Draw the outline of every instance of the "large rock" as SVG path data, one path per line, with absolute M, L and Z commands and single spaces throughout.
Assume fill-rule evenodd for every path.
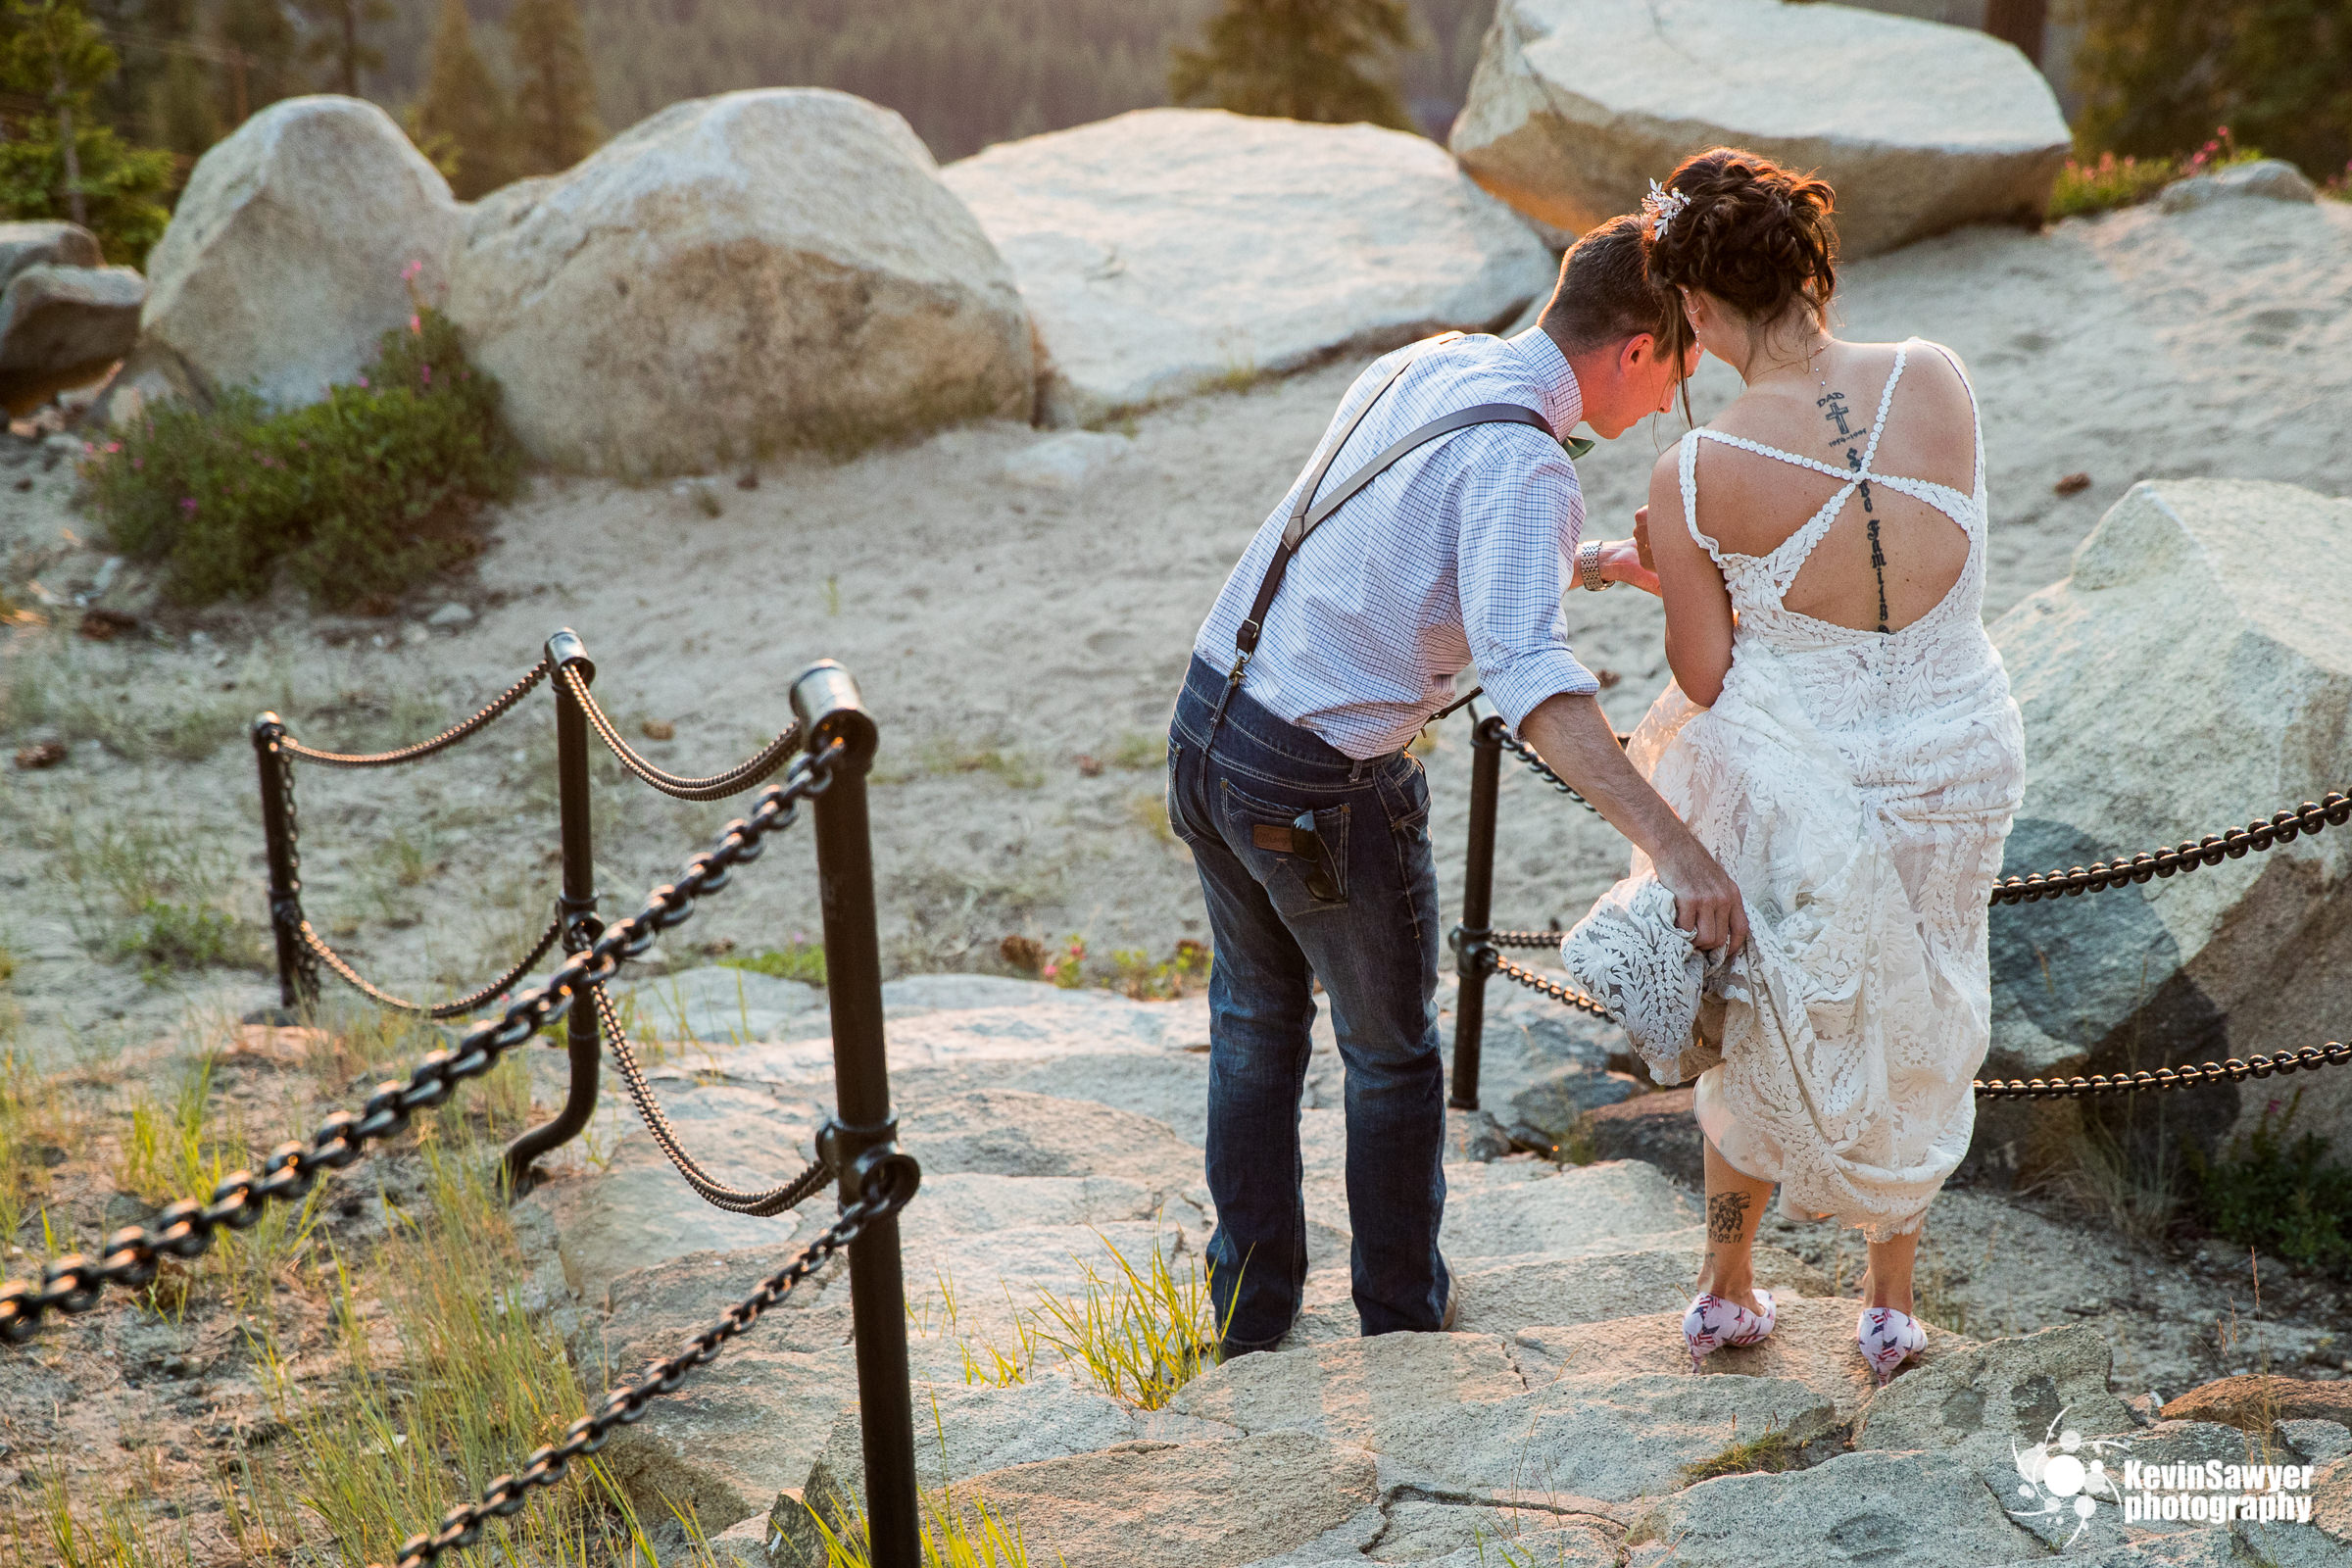
M 1442 328 L 1500 325 L 1550 285 L 1554 268 L 1540 242 L 1507 210 L 1466 181 L 1441 149 L 1417 136 L 1366 125 L 1310 124 L 1205 110 L 1155 109 L 991 148 L 943 172 L 1013 268 L 1043 347 L 1040 410 L 1047 423 L 1087 423 L 1116 412 L 1315 363 L 1338 353 L 1386 349 Z
M 381 333 L 406 321 L 414 310 L 412 291 L 429 301 L 441 297 L 462 216 L 445 180 L 381 109 L 356 99 L 323 95 L 285 100 L 260 112 L 199 159 L 168 228 L 146 260 L 150 292 L 141 318 L 142 355 L 172 360 L 202 390 L 252 385 L 273 403 L 289 406 L 318 401 L 329 383 L 348 383 L 372 357 Z
M 2340 548 L 2352 525 L 2352 504 L 2271 481 L 2145 481 L 2128 492 L 2076 550 L 2071 576 L 2022 602 L 1991 628 L 2024 715 L 2030 768 L 2025 803 L 2005 854 L 2009 873 L 2063 868 L 2202 837 L 2352 785 L 2352 564 Z M 2339 1034 L 2352 985 L 2352 921 L 2345 918 L 2352 828 L 2337 828 L 2255 855 L 2140 885 L 1994 910 L 1991 917 L 1995 1071 L 2024 1073 L 2167 1066 L 2317 1044 Z M 2301 1092 L 2297 1127 L 2334 1138 L 2338 1153 L 2352 1153 L 2352 1071 L 2336 1068 L 2293 1078 L 2167 1095 L 2165 1139 L 2194 1136 L 2208 1147 Z
M 1842 7 L 1763 0 L 1501 0 L 1450 141 L 1470 175 L 1531 218 L 1566 235 L 1637 207 L 1651 178 L 1662 178 L 1684 156 L 1719 144 L 1741 146 L 1827 178 L 1837 189 L 1838 228 L 1845 255 L 1867 255 L 1974 221 L 2038 221 L 2072 140 L 2048 84 L 2015 48 L 1975 31 Z
M 104 264 L 100 243 L 89 230 L 77 224 L 60 220 L 27 220 L 0 223 L 0 287 L 26 268 L 42 264 L 77 268 L 98 268 Z
M 535 456 L 564 466 L 629 476 L 699 469 L 782 449 L 847 450 L 968 417 L 1029 415 L 1033 372 L 1029 326 L 1009 273 L 968 212 L 940 184 L 932 158 L 900 116 L 847 94 L 819 89 L 762 89 L 675 104 L 610 142 L 566 174 L 506 186 L 473 209 L 455 266 L 450 307 L 479 364 L 503 381 L 509 421 Z
M 1800 1443 L 1825 1435 L 1836 1423 L 1835 1403 L 1795 1381 L 1747 1376 L 1694 1378 L 1685 1374 L 1605 1373 L 1561 1379 L 1529 1393 L 1497 1337 L 1457 1334 L 1382 1336 L 1237 1358 L 1196 1380 L 1177 1396 L 1173 1408 L 1257 1434 L 1296 1430 L 1379 1453 L 1385 1477 L 1494 1495 L 1527 1489 L 1619 1501 L 1676 1489 L 1684 1467 L 1711 1458 L 1744 1436 L 1779 1429 Z
M 1627 1539 L 1632 1568 L 1985 1568 L 2047 1555 L 2036 1540 L 2007 1519 L 2002 1501 L 1964 1464 L 1937 1453 L 1852 1452 L 1804 1470 L 1781 1474 L 1733 1475 L 1706 1481 L 1664 1500 L 1635 1524 Z
M 1285 1432 L 1233 1440 L 1181 1443 L 1138 1441 L 1108 1450 L 1016 1465 L 980 1475 L 957 1488 L 957 1500 L 967 1507 L 982 1497 L 996 1515 L 1018 1527 L 1033 1560 L 1080 1568 L 1241 1568 L 1302 1546 L 1376 1505 L 1380 1491 L 1374 1455 L 1301 1433 Z M 819 1568 L 826 1560 L 800 1497 L 787 1494 L 772 1514 L 771 1556 L 776 1563 Z
M 2021 1337 L 1990 1341 L 1907 1371 L 1872 1398 L 1854 1435 L 1855 1447 L 1877 1449 L 1934 1449 L 1979 1462 L 2006 1462 L 2014 1450 L 2056 1436 L 2061 1415 L 2066 1427 L 2092 1436 L 2131 1432 L 2137 1426 L 2130 1409 L 2108 1391 L 2112 1349 L 2094 1327 L 2077 1323 Z
M 40 263 L 18 270 L 0 293 L 0 400 L 12 414 L 23 412 L 52 392 L 93 380 L 130 352 L 138 336 L 140 312 L 147 293 L 146 282 L 134 269 Z

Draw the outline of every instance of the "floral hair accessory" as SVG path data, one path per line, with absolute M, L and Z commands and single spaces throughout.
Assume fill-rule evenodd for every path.
M 1690 205 L 1690 198 L 1688 192 L 1663 188 L 1654 178 L 1649 181 L 1649 190 L 1642 202 L 1642 210 L 1653 219 L 1653 239 L 1664 240 L 1671 222 Z

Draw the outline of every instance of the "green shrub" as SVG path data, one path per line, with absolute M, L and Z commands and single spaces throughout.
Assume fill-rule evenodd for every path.
M 481 548 L 475 518 L 481 502 L 512 496 L 519 476 L 519 453 L 500 423 L 496 381 L 468 366 L 452 323 L 421 306 L 407 327 L 384 334 L 377 358 L 352 385 L 331 387 L 323 402 L 276 413 L 251 390 L 228 391 L 208 411 L 180 404 L 160 407 L 122 439 L 91 446 L 82 470 L 89 500 L 123 554 L 166 564 L 171 597 L 189 605 L 265 593 L 280 567 L 327 608 L 387 613 L 396 598 L 424 577 L 471 559 Z
M 826 955 L 821 943 L 809 943 L 797 936 L 782 949 L 767 949 L 752 955 L 720 956 L 716 961 L 720 965 L 759 973 L 771 977 L 798 981 L 820 988 L 827 985 Z
M 2184 177 L 2258 160 L 2264 156 L 2258 149 L 2237 146 L 2229 127 L 2224 125 L 2192 155 L 2140 158 L 2105 152 L 2091 163 L 2078 157 L 2068 159 L 2054 187 L 2046 214 L 2052 220 L 2129 207 L 2149 200 L 2170 183 Z
M 2207 1158 L 2192 1147 L 2187 1155 L 2196 1219 L 2220 1236 L 2342 1279 L 2352 1279 L 2352 1169 L 2329 1159 L 2328 1143 L 2312 1131 L 2288 1142 L 2288 1130 L 2301 1102 L 2299 1089 L 2279 1115 L 2276 1104 L 2266 1110 L 2250 1136 L 2233 1140 L 2220 1158 Z

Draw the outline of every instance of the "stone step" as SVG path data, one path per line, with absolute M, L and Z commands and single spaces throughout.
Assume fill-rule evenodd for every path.
M 1516 1491 L 1558 1492 L 1621 1502 L 1681 1487 L 1685 1467 L 1712 1458 L 1741 1439 L 1779 1430 L 1800 1445 L 1831 1435 L 1839 1423 L 1834 1401 L 1796 1380 L 1782 1378 L 1618 1371 L 1533 1380 L 1523 1375 L 1500 1337 L 1460 1334 L 1392 1335 L 1238 1358 L 1200 1376 L 1178 1394 L 1170 1408 L 1260 1433 L 1298 1430 L 1378 1453 L 1384 1481 L 1431 1484 L 1482 1496 Z

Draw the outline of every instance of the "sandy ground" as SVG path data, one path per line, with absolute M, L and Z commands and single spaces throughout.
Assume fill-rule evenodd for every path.
M 318 742 L 383 744 L 422 735 L 503 688 L 559 625 L 576 627 L 599 663 L 598 694 L 633 735 L 647 718 L 674 723 L 676 739 L 643 748 L 674 771 L 710 772 L 747 754 L 787 720 L 786 683 L 812 659 L 836 657 L 857 673 L 884 728 L 873 810 L 889 970 L 999 969 L 1007 933 L 1166 954 L 1179 938 L 1205 935 L 1191 866 L 1159 815 L 1159 734 L 1197 624 L 1245 542 L 1310 448 L 1353 362 L 1141 416 L 1117 456 L 1072 492 L 1015 484 L 1004 465 L 1042 438 L 1019 425 L 975 426 L 846 464 L 769 469 L 751 490 L 718 475 L 706 494 L 548 477 L 501 516 L 479 570 L 388 622 L 333 619 L 287 601 L 154 619 L 159 635 L 98 644 L 24 627 L 0 638 L 0 693 L 37 683 L 60 716 L 7 734 L 9 750 L 57 733 L 76 740 L 62 766 L 0 774 L 0 944 L 16 961 L 0 1006 L 22 1011 L 14 1046 L 44 1065 L 123 1061 L 185 1023 L 271 1001 L 274 987 L 258 968 L 156 976 L 91 956 L 108 920 L 102 848 L 172 857 L 259 932 L 263 843 L 243 722 L 273 706 Z M 2075 543 L 2134 479 L 2180 474 L 2246 475 L 2352 491 L 2352 207 L 2252 204 L 2167 218 L 2145 210 L 2029 233 L 1974 230 L 1849 268 L 1840 306 L 1849 336 L 1939 338 L 1969 361 L 1984 402 L 1995 522 L 1988 616 L 2062 574 Z M 390 774 L 301 773 L 308 911 L 365 969 L 415 996 L 467 987 L 505 964 L 542 921 L 557 883 L 550 703 L 539 695 L 496 730 L 444 759 Z M 2227 1319 L 2251 1287 L 2246 1262 L 2084 1238 L 2081 1224 L 1986 1192 L 1956 1192 L 1937 1212 L 1933 1256 L 1977 1334 L 2089 1318 L 2119 1340 L 2118 1386 L 2334 1355 L 2342 1298 L 2263 1273 L 2265 1296 L 2287 1314 L 2275 1347 L 2231 1338 Z M 1622 866 L 1621 843 L 1516 769 L 1506 776 L 1495 910 L 1504 922 L 1571 921 Z M 107 559 L 70 504 L 70 467 L 39 448 L 0 442 L 0 587 L 18 602 L 91 592 Z M 599 768 L 599 872 L 612 908 L 667 875 L 732 812 L 665 800 Z M 669 962 L 699 962 L 709 944 L 776 947 L 817 930 L 812 855 L 806 835 L 780 845 L 669 941 Z M 1654 606 L 1626 590 L 1568 600 L 1569 632 L 1587 662 L 1620 676 L 1603 703 L 1628 727 L 1665 680 Z M 1676 418 L 1600 449 L 1582 466 L 1595 529 L 1622 534 Z M 91 1442 L 111 1423 L 228 1423 L 251 1389 L 168 1386 L 86 1408 Z M 1459 886 L 1468 746 L 1456 719 L 1429 757 L 1446 906 Z M 1851 1278 L 1854 1248 L 1819 1230 L 1768 1236 Z M 1710 365 L 1694 391 L 1701 417 L 1728 397 L 1728 375 Z M 427 630 L 420 618 L 446 601 L 476 612 L 461 631 Z M 89 1399 L 99 1383 L 57 1375 L 58 1400 Z M 123 571 L 102 603 L 137 602 L 137 573 Z M 2080 470 L 2091 486 L 2065 498 L 2052 485 Z
M 1004 463 L 1041 438 L 1019 425 L 972 426 L 849 464 L 769 470 L 753 490 L 712 482 L 720 516 L 674 490 L 545 477 L 502 518 L 477 575 L 449 594 L 479 612 L 457 635 L 410 621 L 333 621 L 285 604 L 215 612 L 165 639 L 100 646 L 19 631 L 0 658 L 117 720 L 155 725 L 193 711 L 227 741 L 205 762 L 130 761 L 87 741 L 58 769 L 11 773 L 0 797 L 0 940 L 20 958 L 15 988 L 35 1024 L 144 1028 L 176 1010 L 175 990 L 88 964 L 50 877 L 57 825 L 128 818 L 216 851 L 241 911 L 258 920 L 261 845 L 249 759 L 235 726 L 264 705 L 289 711 L 300 734 L 389 740 L 424 731 L 502 688 L 559 625 L 576 627 L 598 662 L 601 701 L 626 724 L 666 719 L 678 738 L 645 750 L 675 771 L 706 772 L 740 758 L 787 720 L 790 676 L 819 656 L 855 670 L 884 727 L 874 809 L 888 957 L 894 970 L 989 967 L 1008 932 L 1165 952 L 1203 927 L 1189 861 L 1159 815 L 1158 737 L 1199 618 L 1357 368 L 1352 362 L 1142 416 L 1123 450 L 1073 492 L 1025 487 L 1004 477 Z M 2254 203 L 2167 218 L 2145 209 L 2031 233 L 1971 230 L 1848 268 L 1839 306 L 1850 336 L 1926 335 L 1953 345 L 1972 367 L 1983 402 L 1996 525 L 1986 615 L 2057 577 L 2089 524 L 2136 478 L 2235 473 L 2352 491 L 2352 206 Z M 539 697 L 497 730 L 437 761 L 390 774 L 301 774 L 308 910 L 388 984 L 429 990 L 494 972 L 555 891 L 549 702 Z M 1505 921 L 1571 920 L 1618 870 L 1624 849 L 1608 830 L 1518 775 L 1507 779 L 1495 908 Z M 662 800 L 606 768 L 598 799 L 600 866 L 608 896 L 632 897 L 676 866 L 730 812 Z M 104 556 L 69 547 L 88 526 L 63 507 L 70 474 L 23 462 L 30 490 L 0 489 L 9 581 L 68 594 L 96 576 Z M 1628 727 L 1665 680 L 1654 602 L 1626 590 L 1568 599 L 1568 629 L 1586 661 L 1622 676 L 1604 704 Z M 772 947 L 817 927 L 807 842 L 772 857 L 697 920 L 691 939 Z M 1582 465 L 1594 528 L 1620 534 L 1679 416 L 1602 447 Z M 1457 889 L 1468 750 L 1456 719 L 1431 756 L 1443 887 Z M 1728 397 L 1730 375 L 1710 363 L 1694 389 L 1700 416 Z M 2068 498 L 2051 486 L 2077 470 L 2092 484 Z

